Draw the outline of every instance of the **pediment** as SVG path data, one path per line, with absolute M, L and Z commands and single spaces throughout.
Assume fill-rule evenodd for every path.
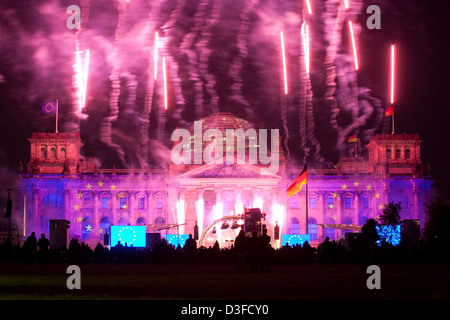
M 176 178 L 272 178 L 281 179 L 281 176 L 272 173 L 267 169 L 260 166 L 247 163 L 231 158 L 224 157 L 211 163 L 202 165 L 180 175 Z

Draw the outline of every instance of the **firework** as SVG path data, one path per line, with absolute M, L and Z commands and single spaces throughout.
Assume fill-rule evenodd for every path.
M 348 0 L 344 0 L 344 4 L 346 9 L 349 9 L 349 4 Z
M 287 76 L 287 72 L 286 59 L 285 50 L 284 37 L 283 32 L 280 33 L 281 41 L 282 56 L 283 62 L 283 69 L 284 81 L 284 85 L 285 91 L 284 89 L 285 94 L 288 94 L 288 89 Z
M 390 93 L 390 100 L 391 106 L 394 102 L 394 93 L 395 67 L 395 46 L 393 45 L 391 45 L 391 74 Z
M 304 55 L 306 72 L 309 76 L 310 70 L 310 57 L 309 38 L 309 28 L 308 24 L 304 23 L 302 26 L 301 30 L 303 43 L 304 49 Z
M 162 58 L 163 69 L 163 73 L 164 91 L 164 105 L 166 111 L 168 106 L 167 89 L 167 77 L 166 64 L 165 57 Z
M 87 49 L 86 52 L 84 64 L 83 83 L 83 89 L 82 98 L 81 111 L 85 106 L 86 102 L 87 88 L 88 77 L 89 67 L 90 55 L 90 51 L 91 50 Z
M 352 23 L 353 22 L 349 21 L 349 27 L 351 38 L 353 51 L 354 57 L 355 68 L 357 71 L 359 67 L 358 64 L 358 59 L 357 55 L 356 44 L 353 29 Z
M 156 81 L 157 76 L 157 72 L 158 58 L 158 32 L 155 32 L 155 36 L 154 51 L 154 78 Z
M 312 10 L 311 5 L 309 0 L 306 0 L 307 8 L 308 8 L 308 12 L 311 16 L 312 13 Z

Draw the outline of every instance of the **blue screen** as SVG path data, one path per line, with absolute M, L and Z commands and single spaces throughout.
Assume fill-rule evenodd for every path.
M 115 246 L 119 241 L 123 245 L 127 244 L 128 248 L 133 244 L 133 247 L 146 247 L 146 226 L 115 226 L 111 225 L 111 246 Z
M 179 244 L 182 249 L 184 245 L 186 240 L 188 239 L 189 235 L 183 234 L 179 235 L 175 234 L 167 234 L 169 235 L 165 235 L 165 238 L 168 243 L 173 245 L 175 247 L 179 246 L 177 245 Z
M 297 245 L 301 245 L 302 246 L 305 241 L 309 241 L 307 242 L 310 243 L 310 235 L 308 234 L 282 234 L 281 241 L 282 239 L 282 246 L 284 246 L 287 244 L 289 244 L 291 246 Z
M 390 226 L 386 225 L 382 225 L 380 226 L 376 226 L 376 229 L 378 234 L 380 238 L 377 242 L 379 245 L 383 239 L 388 243 L 394 246 L 398 245 L 400 242 L 400 228 L 401 230 L 400 225 Z

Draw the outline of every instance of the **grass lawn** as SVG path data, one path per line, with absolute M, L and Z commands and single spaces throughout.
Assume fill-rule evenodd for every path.
M 369 290 L 366 285 L 366 281 L 369 276 L 360 266 L 350 265 L 335 265 L 327 266 L 321 265 L 273 266 L 270 272 L 238 272 L 233 265 L 209 265 L 189 266 L 179 265 L 157 266 L 146 264 L 120 265 L 114 264 L 81 264 L 81 290 L 69 290 L 66 285 L 66 280 L 70 275 L 66 273 L 67 265 L 57 264 L 26 266 L 22 264 L 0 264 L 0 300 L 31 300 L 109 300 L 113 299 L 152 300 L 310 300 L 448 300 L 450 296 L 450 265 L 381 265 L 381 290 Z

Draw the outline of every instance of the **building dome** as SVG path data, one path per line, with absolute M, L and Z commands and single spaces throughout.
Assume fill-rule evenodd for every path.
M 230 113 L 218 112 L 219 113 L 214 113 L 200 120 L 202 123 L 202 130 L 203 132 L 209 129 L 219 129 L 224 135 L 227 129 L 235 129 L 233 130 L 241 129 L 246 130 L 250 128 L 257 129 L 252 125 L 248 121 L 241 118 L 237 117 Z M 193 133 L 194 125 L 192 125 L 189 129 L 190 132 Z

